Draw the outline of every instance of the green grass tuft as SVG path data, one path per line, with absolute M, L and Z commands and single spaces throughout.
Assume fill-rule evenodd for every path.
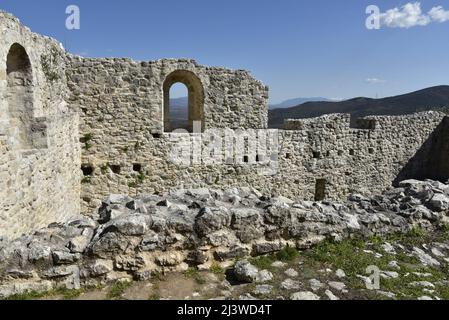
M 126 290 L 127 289 L 133 285 L 134 284 L 130 281 L 117 281 L 111 288 L 107 295 L 108 299 L 120 299 Z

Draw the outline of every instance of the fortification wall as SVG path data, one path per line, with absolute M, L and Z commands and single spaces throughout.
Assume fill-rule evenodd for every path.
M 50 223 L 63 221 L 79 213 L 80 177 L 80 155 L 78 127 L 79 123 L 77 115 L 70 112 L 65 101 L 67 94 L 67 86 L 65 74 L 65 52 L 59 43 L 51 39 L 34 34 L 11 15 L 0 12 L 0 236 L 14 237 L 46 226 Z

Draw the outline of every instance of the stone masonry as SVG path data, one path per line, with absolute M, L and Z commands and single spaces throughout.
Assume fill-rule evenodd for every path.
M 301 200 L 342 200 L 354 191 L 367 194 L 379 193 L 404 180 L 412 178 L 445 181 L 449 178 L 447 133 L 448 121 L 444 113 L 431 112 L 395 117 L 371 117 L 358 120 L 354 127 L 349 115 L 340 114 L 328 115 L 315 119 L 286 121 L 284 130 L 268 130 L 268 88 L 245 71 L 203 66 L 189 59 L 165 59 L 147 62 L 138 62 L 127 59 L 96 59 L 79 57 L 66 52 L 57 41 L 33 33 L 8 13 L 0 14 L 0 236 L 17 237 L 23 233 L 39 229 L 53 222 L 62 222 L 79 213 L 94 215 L 105 198 L 112 194 L 125 194 L 136 197 L 148 194 L 160 194 L 182 188 L 213 188 L 251 187 L 265 194 L 282 195 Z M 189 133 L 171 132 L 175 129 L 169 117 L 169 90 L 174 83 L 186 84 L 189 96 Z M 189 164 L 173 161 L 173 155 L 180 145 L 191 151 Z M 240 144 L 227 138 L 238 135 Z M 217 141 L 225 141 L 222 145 L 210 147 Z M 255 150 L 247 146 L 256 143 Z
M 50 222 L 63 221 L 79 213 L 80 181 L 80 152 L 78 128 L 78 115 L 72 112 L 66 101 L 67 93 L 67 83 L 65 73 L 65 52 L 59 43 L 51 39 L 37 35 L 21 25 L 16 18 L 4 13 L 0 13 L 0 236 L 15 236 L 47 226 Z

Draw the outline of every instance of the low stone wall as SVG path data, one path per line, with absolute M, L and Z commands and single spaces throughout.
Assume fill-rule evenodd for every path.
M 423 182 L 412 180 L 402 182 L 400 188 L 391 190 L 383 195 L 369 198 L 353 193 L 347 202 L 341 203 L 295 201 L 282 197 L 271 198 L 246 188 L 223 191 L 203 189 L 181 190 L 160 196 L 143 196 L 135 199 L 121 195 L 112 195 L 104 202 L 99 214 L 99 222 L 83 217 L 61 224 L 54 224 L 31 235 L 25 236 L 14 242 L 0 242 L 0 297 L 31 290 L 47 290 L 59 286 L 74 288 L 121 279 L 147 280 L 156 272 L 182 271 L 193 265 L 204 270 L 216 264 L 228 268 L 237 258 L 267 254 L 278 251 L 289 245 L 303 250 L 326 239 L 340 240 L 350 236 L 384 235 L 397 232 L 406 232 L 416 227 L 432 230 L 448 223 L 449 201 L 449 185 L 431 181 Z

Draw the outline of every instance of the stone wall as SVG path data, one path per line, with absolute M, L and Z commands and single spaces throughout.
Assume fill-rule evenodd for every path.
M 183 188 L 208 187 L 253 187 L 264 193 L 282 194 L 296 199 L 315 200 L 342 200 L 353 190 L 368 194 L 385 190 L 392 186 L 392 181 L 412 178 L 441 177 L 445 182 L 444 175 L 421 170 L 431 156 L 444 153 L 443 149 L 436 145 L 432 137 L 439 134 L 445 115 L 436 111 L 407 116 L 395 117 L 372 117 L 365 120 L 363 129 L 351 128 L 349 115 L 330 115 L 315 119 L 287 121 L 286 128 L 296 130 L 243 130 L 251 142 L 256 141 L 252 137 L 263 137 L 255 152 L 241 151 L 228 155 L 225 143 L 214 150 L 215 157 L 208 157 L 211 142 L 219 140 L 224 141 L 229 130 L 221 129 L 200 134 L 185 134 L 165 133 L 161 135 L 128 134 L 122 136 L 120 127 L 115 128 L 114 142 L 102 134 L 103 126 L 97 123 L 88 130 L 90 140 L 83 143 L 83 163 L 86 169 L 82 186 L 84 211 L 93 212 L 109 194 L 128 194 L 133 196 L 156 193 Z M 192 158 L 200 157 L 191 163 L 175 163 L 171 158 L 182 140 Z M 278 141 L 278 146 L 269 144 L 274 140 Z M 110 141 L 105 144 L 103 139 Z
M 444 149 L 436 150 L 433 137 L 438 134 L 445 118 L 445 114 L 438 112 L 425 112 L 404 116 L 383 116 L 369 117 L 359 120 L 357 127 L 351 127 L 350 116 L 341 114 L 329 115 L 315 119 L 299 120 L 290 120 L 286 122 L 286 129 L 293 129 L 284 132 L 283 145 L 283 151 L 281 155 L 281 173 L 285 187 L 279 185 L 281 192 L 292 195 L 299 195 L 306 199 L 314 199 L 316 180 L 323 178 L 326 182 L 325 199 L 341 199 L 346 197 L 349 192 L 356 191 L 366 193 L 378 193 L 392 186 L 392 181 L 400 181 L 411 178 L 429 178 L 429 172 L 423 172 L 420 168 L 426 167 L 428 159 L 444 153 Z M 288 191 L 291 187 L 297 185 L 296 192 Z M 432 178 L 440 178 L 445 181 L 444 177 L 436 175 Z M 416 163 L 415 167 L 410 167 L 410 163 Z
M 63 221 L 79 212 L 80 153 L 78 128 L 79 124 L 78 116 L 70 111 L 66 104 L 67 88 L 65 73 L 65 52 L 59 43 L 51 39 L 37 35 L 21 25 L 17 19 L 8 14 L 0 12 L 0 237 L 8 236 L 13 237 L 47 226 L 49 223 Z
M 96 128 L 102 132 L 101 140 L 105 144 L 112 145 L 116 143 L 117 132 L 126 139 L 133 139 L 147 137 L 151 134 L 160 134 L 164 132 L 164 92 L 174 83 L 181 82 L 194 91 L 203 108 L 204 129 L 211 128 L 247 128 L 262 129 L 267 128 L 268 106 L 268 88 L 250 76 L 248 72 L 243 70 L 234 71 L 229 69 L 200 66 L 194 60 L 178 59 L 168 59 L 146 62 L 138 62 L 127 59 L 88 59 L 69 55 L 67 75 L 71 94 L 70 103 L 81 112 L 83 133 L 89 133 Z
M 92 215 L 109 194 L 127 194 L 131 196 L 162 193 L 171 190 L 202 187 L 226 188 L 231 187 L 253 187 L 264 193 L 306 200 L 341 200 L 354 190 L 368 194 L 383 191 L 399 181 L 410 178 L 431 178 L 444 181 L 449 177 L 449 170 L 446 164 L 449 154 L 447 119 L 443 113 L 431 112 L 395 117 L 371 117 L 352 122 L 349 115 L 335 114 L 314 119 L 286 121 L 285 130 L 267 130 L 268 88 L 245 71 L 201 66 L 192 60 L 178 59 L 138 62 L 127 59 L 94 59 L 78 57 L 67 53 L 56 41 L 32 33 L 14 18 L 1 13 L 0 62 L 0 177 L 0 223 L 5 235 L 14 235 L 64 218 L 79 211 Z M 201 121 L 197 133 L 174 133 L 167 115 L 170 86 L 178 82 L 185 83 L 189 93 L 189 126 Z M 180 154 L 187 155 L 187 163 L 175 161 Z
M 326 240 L 340 241 L 349 237 L 363 237 L 382 236 L 419 230 L 435 233 L 440 232 L 448 222 L 449 196 L 449 185 L 433 181 L 408 180 L 401 183 L 399 188 L 368 198 L 358 194 L 351 194 L 345 202 L 327 202 L 295 201 L 281 196 L 275 198 L 255 192 L 249 188 L 222 190 L 197 189 L 183 190 L 162 195 L 149 195 L 133 199 L 125 195 L 112 195 L 102 204 L 98 222 L 84 216 L 59 224 L 54 224 L 31 235 L 27 235 L 13 241 L 0 241 L 0 299 L 11 295 L 34 291 L 42 292 L 60 288 L 77 289 L 90 286 L 105 285 L 113 281 L 154 279 L 158 275 L 176 271 L 186 271 L 190 267 L 206 270 L 219 266 L 230 271 L 237 260 L 250 256 L 257 256 L 274 253 L 288 246 L 292 248 L 307 249 Z M 414 250 L 408 256 L 418 257 L 425 265 L 432 258 L 422 251 Z M 432 250 L 435 257 L 443 258 Z
M 223 187 L 251 186 L 265 192 L 271 191 L 302 199 L 343 199 L 351 190 L 363 190 L 367 193 L 384 191 L 399 177 L 424 177 L 431 172 L 418 173 L 418 169 L 405 168 L 412 160 L 420 164 L 429 153 L 429 138 L 442 122 L 444 114 L 433 112 L 401 117 L 371 117 L 350 122 L 350 115 L 331 115 L 315 119 L 286 121 L 286 130 L 256 130 L 266 128 L 267 88 L 243 71 L 203 67 L 190 60 L 162 60 L 150 62 L 136 62 L 125 59 L 87 59 L 69 56 L 68 78 L 71 94 L 70 103 L 80 111 L 81 121 L 82 160 L 85 176 L 82 186 L 83 213 L 98 208 L 101 201 L 110 194 L 120 193 L 134 195 L 163 192 L 172 189 L 212 186 Z M 193 149 L 198 146 L 201 154 L 208 150 L 211 140 L 208 130 L 214 129 L 217 136 L 224 141 L 227 129 L 244 129 L 247 136 L 258 135 L 277 136 L 280 148 L 260 155 L 259 150 L 252 154 L 233 154 L 231 163 L 223 147 L 213 151 L 219 156 L 213 161 L 202 160 L 190 165 L 178 165 L 171 161 L 172 152 L 181 139 Z M 178 81 L 184 83 L 198 95 L 199 88 L 194 79 L 189 83 L 189 73 L 201 81 L 204 96 L 204 112 L 192 117 L 203 122 L 203 135 L 164 133 L 167 94 L 165 88 Z M 418 161 L 414 157 L 417 152 L 422 155 Z M 269 163 L 259 160 L 263 156 Z M 268 166 L 271 174 L 265 173 Z

